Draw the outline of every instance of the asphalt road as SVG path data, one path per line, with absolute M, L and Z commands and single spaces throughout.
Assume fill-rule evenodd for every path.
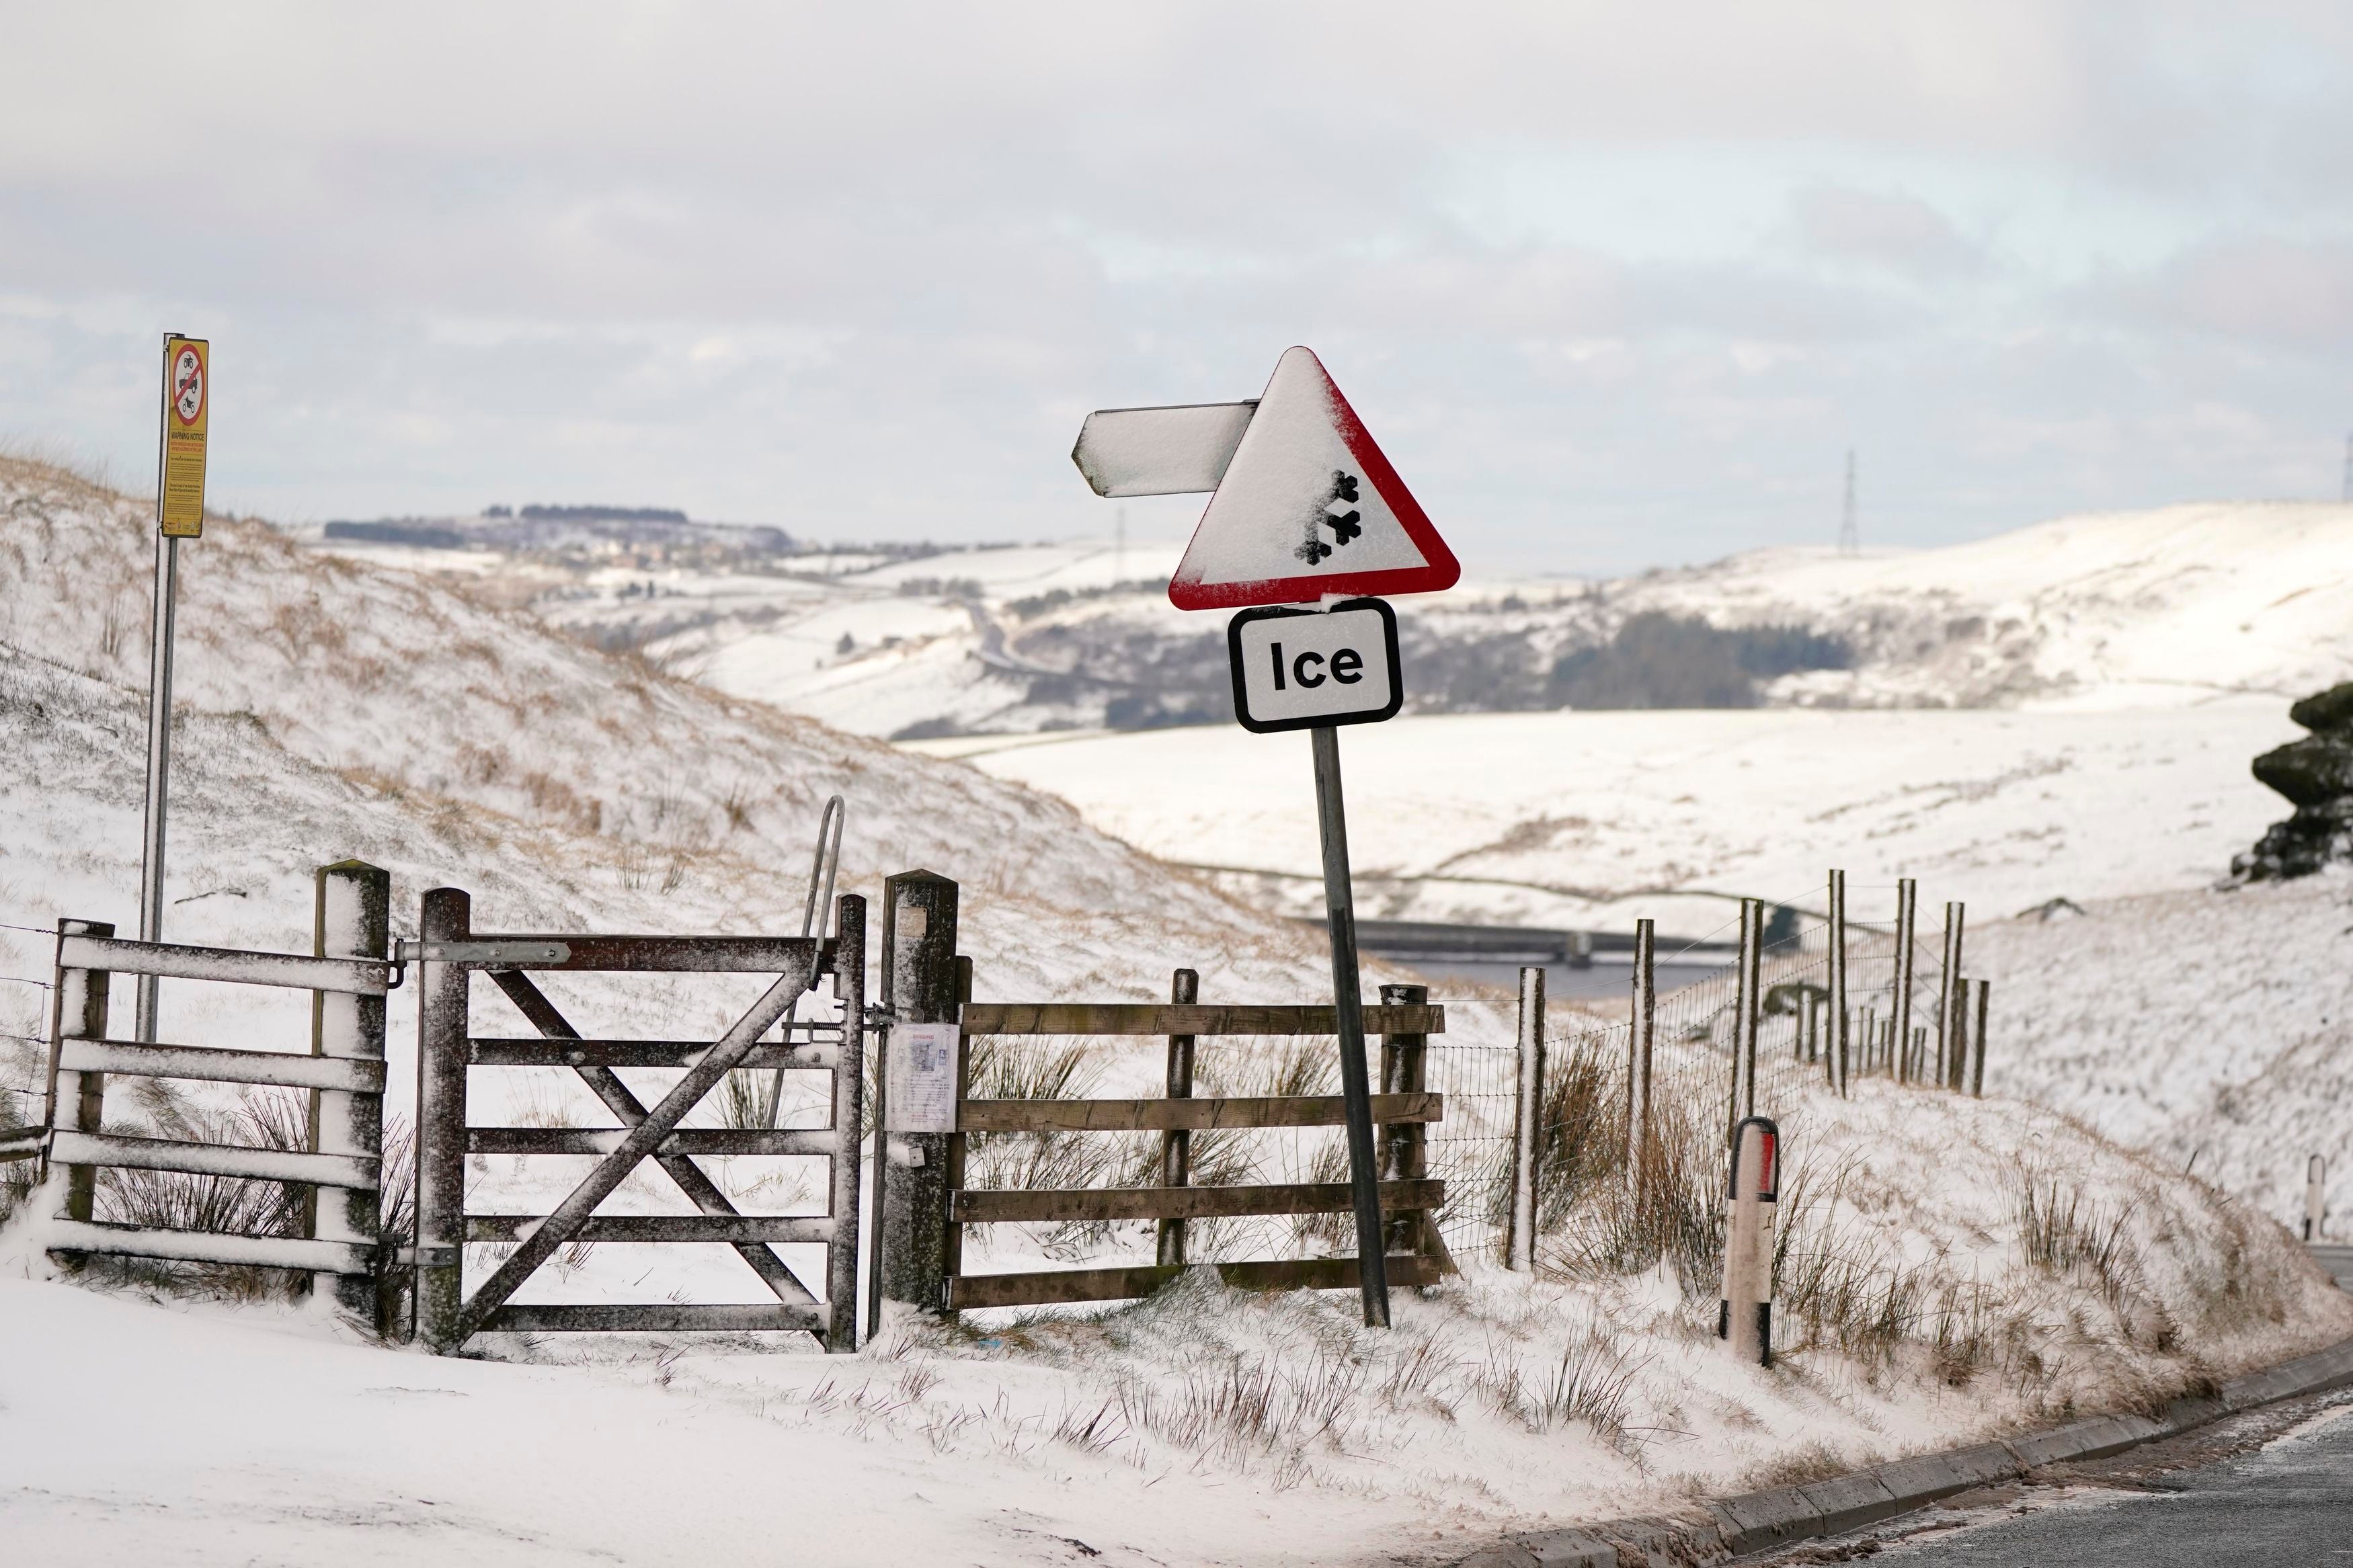
M 2130 1564 L 2137 1568 L 2226 1564 L 2353 1564 L 2353 1404 L 2339 1404 L 2253 1451 L 2211 1464 L 2138 1479 L 2133 1489 L 2057 1488 L 2006 1506 L 2030 1510 L 1989 1522 L 1957 1519 L 1954 1527 L 1886 1545 L 1874 1555 L 1881 1561 L 1937 1568 L 2034 1568 L 2063 1564 Z

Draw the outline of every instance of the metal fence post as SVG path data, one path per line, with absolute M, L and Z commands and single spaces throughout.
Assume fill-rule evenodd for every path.
M 417 966 L 419 1044 L 417 1123 L 416 1266 L 412 1296 L 419 1337 L 435 1352 L 451 1352 L 462 1342 L 464 1208 L 470 971 L 462 965 L 421 959 Z M 428 890 L 420 901 L 419 941 L 424 944 L 464 942 L 470 933 L 470 898 L 462 889 L 444 888 Z
M 1165 1090 L 1168 1099 L 1190 1099 L 1193 1092 L 1196 1037 L 1173 1034 L 1167 1037 Z M 1190 1131 L 1173 1128 L 1162 1132 L 1161 1184 L 1171 1188 L 1189 1185 Z M 1182 1267 L 1186 1262 L 1186 1220 L 1176 1217 L 1158 1220 L 1156 1262 L 1163 1266 Z M 1198 975 L 1195 970 L 1180 968 L 1173 972 L 1170 996 L 1173 1005 L 1190 1005 L 1198 1003 Z
M 1986 1049 L 1986 1034 L 1989 995 L 1989 981 L 1979 980 L 1975 983 L 1975 1016 L 1969 1037 L 1969 1093 L 1974 1098 L 1982 1099 Z
M 1533 1271 L 1536 1217 L 1536 1194 L 1541 1151 L 1545 1068 L 1545 969 L 1541 965 L 1520 968 L 1515 1110 L 1509 1213 L 1505 1240 L 1506 1268 L 1518 1272 Z
M 52 994 L 52 1023 L 46 1125 L 53 1129 L 69 1123 L 77 1131 L 92 1134 L 102 1131 L 104 1074 L 61 1069 L 59 1063 L 64 1039 L 104 1039 L 108 1031 L 111 975 L 107 971 L 67 968 L 62 962 L 63 939 L 74 935 L 111 939 L 116 931 L 112 922 L 59 919 L 56 925 L 59 951 Z M 69 1165 L 64 1217 L 89 1224 L 93 1218 L 96 1167 L 89 1165 Z M 46 1160 L 40 1173 L 47 1174 Z
M 320 867 L 314 873 L 314 956 L 383 960 L 390 954 L 390 872 L 354 859 Z M 348 993 L 312 992 L 311 1053 L 317 1057 L 383 1064 L 385 1052 L 385 998 Z M 309 1146 L 315 1152 L 381 1159 L 384 1094 L 375 1092 L 315 1089 L 309 1096 Z M 316 1238 L 374 1247 L 379 1242 L 383 1173 L 379 1168 L 379 1189 L 312 1189 L 312 1234 Z M 381 1333 L 390 1331 L 389 1272 L 381 1268 L 368 1275 L 320 1274 L 314 1286 L 332 1290 L 342 1310 L 363 1318 Z
M 1964 986 L 1961 969 L 1965 905 L 1948 900 L 1945 906 L 1940 997 L 1936 1026 L 1936 1080 L 1938 1088 L 1950 1089 L 1960 1087 L 1963 1064 L 1963 1037 L 1966 1027 Z
M 1763 903 L 1760 900 L 1743 898 L 1741 903 L 1737 967 L 1732 1092 L 1729 1098 L 1728 1134 L 1740 1120 L 1756 1114 L 1756 1074 L 1760 995 Z
M 1727 1193 L 1724 1281 L 1717 1337 L 1727 1340 L 1736 1361 L 1771 1366 L 1771 1305 L 1778 1167 L 1778 1128 L 1771 1120 L 1754 1116 L 1744 1119 L 1735 1131 L 1732 1173 Z
M 2302 1238 L 2309 1244 L 2325 1240 L 2327 1160 L 2323 1154 L 2315 1153 L 2308 1156 L 2306 1195 L 2306 1213 Z
M 1911 1021 L 1914 995 L 1916 881 L 1911 878 L 1899 879 L 1891 1038 L 1894 1047 L 1894 1075 L 1900 1083 L 1911 1081 L 1910 1045 L 1913 1038 Z
M 833 1077 L 832 1126 L 836 1136 L 829 1208 L 834 1227 L 828 1256 L 828 1352 L 846 1353 L 856 1351 L 861 1178 L 860 1141 L 864 1095 L 865 923 L 866 900 L 860 895 L 844 895 L 836 901 L 834 990 L 843 1016 L 840 1051 Z
M 950 1132 L 890 1132 L 887 1093 L 878 1096 L 881 1150 L 877 1161 L 879 1225 L 874 1251 L 876 1271 L 868 1332 L 877 1331 L 882 1300 L 908 1303 L 932 1314 L 946 1311 L 948 1277 L 952 1269 L 948 1212 Z M 881 1003 L 892 1025 L 958 1022 L 956 952 L 959 885 L 946 878 L 920 869 L 886 878 L 882 943 Z M 892 1047 L 886 1035 L 882 1056 L 886 1084 Z M 957 1080 L 961 1091 L 965 1047 L 959 1039 Z
M 1630 1185 L 1647 1152 L 1651 1133 L 1652 1061 L 1655 1022 L 1655 921 L 1646 918 L 1636 921 L 1630 1044 L 1626 1169 Z
M 1842 1098 L 1850 1093 L 1850 1035 L 1847 994 L 1848 976 L 1844 871 L 1834 869 L 1829 873 L 1828 903 L 1829 922 L 1827 974 L 1830 1039 L 1826 1058 L 1826 1072 L 1832 1089 Z

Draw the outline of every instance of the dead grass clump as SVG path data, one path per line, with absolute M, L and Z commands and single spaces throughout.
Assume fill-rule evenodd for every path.
M 1712 1121 L 1679 1107 L 1661 1106 L 1653 1119 L 1653 1131 L 1630 1172 L 1595 1172 L 1565 1200 L 1568 1210 L 1553 1222 L 1557 1227 L 1538 1249 L 1548 1270 L 1572 1278 L 1597 1279 L 1643 1273 L 1664 1262 L 1672 1268 L 1687 1299 L 1697 1300 L 1715 1293 L 1721 1275 L 1725 1154 Z
M 314 1188 L 305 1184 L 107 1166 L 98 1168 L 92 1215 L 101 1222 L 155 1228 L 259 1237 L 301 1237 L 309 1235 Z M 167 1132 L 194 1142 L 297 1152 L 309 1147 L 307 1098 L 284 1089 L 250 1089 L 228 1110 L 181 1110 L 168 1118 Z M 91 1259 L 92 1269 L 166 1289 L 194 1289 L 246 1300 L 291 1294 L 308 1281 L 308 1273 L 276 1268 L 129 1258 Z M 143 1125 L 120 1130 L 136 1132 L 151 1131 Z

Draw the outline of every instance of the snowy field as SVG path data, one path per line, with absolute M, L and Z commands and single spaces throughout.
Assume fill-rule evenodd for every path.
M 1897 877 L 1919 878 L 1925 900 L 1961 900 L 1979 918 L 2000 917 L 2062 896 L 2075 900 L 2206 886 L 2287 806 L 2247 773 L 2251 757 L 2299 733 L 2275 700 L 2241 698 L 2166 709 L 1660 711 L 1429 716 L 1352 728 L 1341 737 L 1351 845 L 1363 912 L 1382 917 L 1630 930 L 1636 917 L 1657 917 L 1662 931 L 1691 938 L 1719 931 L 1743 894 L 1820 910 L 1824 869 L 1847 869 L 1854 919 L 1890 919 Z M 1229 727 L 1146 733 L 916 743 L 1073 803 L 1091 824 L 1168 860 L 1238 873 L 1224 879 L 1305 913 L 1320 905 L 1319 860 L 1307 738 L 1256 735 Z

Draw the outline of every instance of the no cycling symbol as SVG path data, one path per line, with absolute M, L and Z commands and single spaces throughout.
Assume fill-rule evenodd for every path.
M 203 413 L 206 392 L 202 360 L 194 347 L 184 345 L 175 355 L 172 372 L 173 410 L 183 426 L 194 426 Z

